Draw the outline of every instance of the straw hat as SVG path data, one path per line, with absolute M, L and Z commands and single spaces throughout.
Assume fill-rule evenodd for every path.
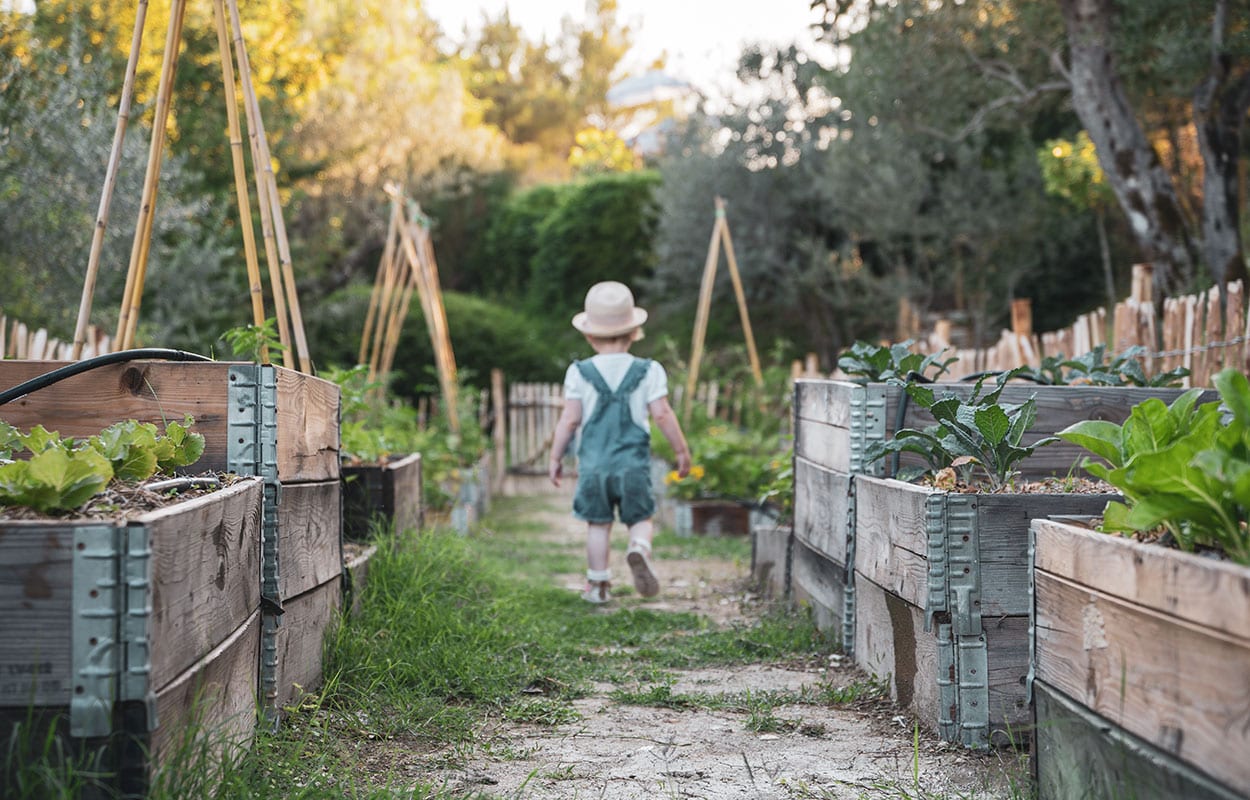
M 587 335 L 601 337 L 613 337 L 625 334 L 640 328 L 645 322 L 648 316 L 646 311 L 635 306 L 633 294 L 626 285 L 613 281 L 599 282 L 591 287 L 585 298 L 584 311 L 574 316 L 571 322 L 574 328 Z

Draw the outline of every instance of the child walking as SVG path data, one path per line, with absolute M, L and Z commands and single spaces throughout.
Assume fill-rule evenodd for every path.
M 677 418 L 668 401 L 667 375 L 660 363 L 630 355 L 629 348 L 639 337 L 648 312 L 635 306 L 631 290 L 622 283 L 611 281 L 594 284 L 585 297 L 584 311 L 573 317 L 572 326 L 583 334 L 596 355 L 569 365 L 564 382 L 565 403 L 555 428 L 548 474 L 554 485 L 560 486 L 563 454 L 576 435 L 578 470 L 573 515 L 587 524 L 587 582 L 581 598 L 592 603 L 607 603 L 610 589 L 609 536 L 617 514 L 629 533 L 627 560 L 638 594 L 648 598 L 659 593 L 659 582 L 650 559 L 655 505 L 651 482 L 649 418 L 654 421 L 676 453 L 678 475 L 687 476 L 691 465 L 690 451 Z

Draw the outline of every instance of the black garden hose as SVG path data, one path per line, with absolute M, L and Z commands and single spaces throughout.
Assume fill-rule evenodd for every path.
M 75 362 L 35 377 L 0 393 L 0 406 L 70 377 L 97 368 L 113 364 L 142 359 L 154 359 L 189 362 L 213 362 L 211 358 L 197 354 L 174 349 L 160 348 L 139 348 L 109 353 Z

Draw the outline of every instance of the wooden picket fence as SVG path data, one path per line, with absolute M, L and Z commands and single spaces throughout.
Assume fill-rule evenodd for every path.
M 1057 331 L 1035 334 L 1031 329 L 1031 316 L 1027 300 L 1013 302 L 1012 329 L 1002 331 L 997 343 L 985 348 L 949 348 L 946 354 L 958 356 L 943 379 L 957 380 L 964 376 L 985 371 L 1004 371 L 1022 365 L 1038 367 L 1045 356 L 1079 356 L 1099 345 L 1105 345 L 1109 356 L 1139 345 L 1147 349 L 1141 363 L 1147 376 L 1183 367 L 1191 371 L 1183 386 L 1210 387 L 1212 376 L 1226 366 L 1245 370 L 1250 364 L 1250 331 L 1243 285 L 1238 281 L 1225 286 L 1226 304 L 1221 316 L 1219 289 L 1214 287 L 1204 292 L 1164 300 L 1161 315 L 1157 314 L 1152 294 L 1152 279 L 1149 265 L 1134 266 L 1132 294 L 1108 313 L 1104 307 L 1080 316 L 1072 325 Z M 939 322 L 932 333 L 916 341 L 918 352 L 937 353 L 950 347 L 949 325 Z
M 0 359 L 23 359 L 65 361 L 72 360 L 73 343 L 64 341 L 52 336 L 43 328 L 34 329 L 19 321 L 0 314 Z M 112 337 L 93 325 L 88 325 L 82 358 L 88 358 L 114 351 Z

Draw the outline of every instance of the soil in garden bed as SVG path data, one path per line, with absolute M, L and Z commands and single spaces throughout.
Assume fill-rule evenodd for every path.
M 160 477 L 137 485 L 114 480 L 102 491 L 82 506 L 76 509 L 46 513 L 22 506 L 0 506 L 0 520 L 88 520 L 121 522 L 225 488 L 244 478 L 231 473 L 211 473 L 205 475 L 176 478 Z

